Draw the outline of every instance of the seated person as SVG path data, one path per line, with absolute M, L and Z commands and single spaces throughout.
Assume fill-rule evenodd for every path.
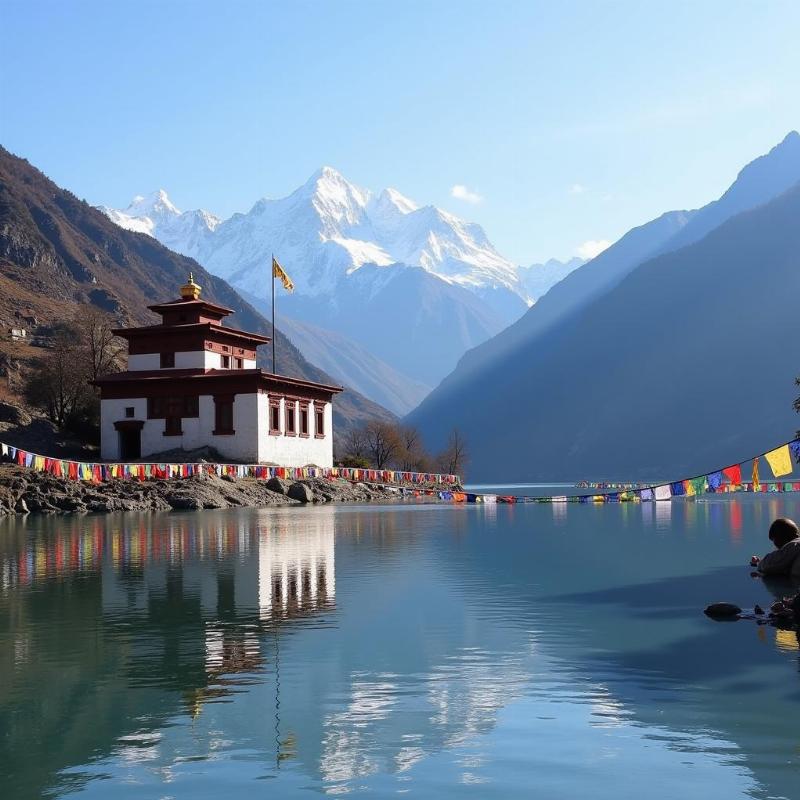
M 769 538 L 776 549 L 759 559 L 756 555 L 751 560 L 751 566 L 758 566 L 758 571 L 763 575 L 782 575 L 800 579 L 800 531 L 797 525 L 793 520 L 786 518 L 778 518 L 771 524 L 769 531 Z

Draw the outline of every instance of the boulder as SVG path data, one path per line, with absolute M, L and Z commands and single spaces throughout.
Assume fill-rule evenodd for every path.
M 23 426 L 30 424 L 32 418 L 22 409 L 7 402 L 0 402 L 0 422 L 6 422 Z
M 290 485 L 286 495 L 290 498 L 305 503 L 313 502 L 313 494 L 310 488 L 302 482 L 295 482 Z
M 173 509 L 188 510 L 195 510 L 200 509 L 204 506 L 197 496 L 185 493 L 171 493 L 165 497 L 167 502 Z
M 707 616 L 718 619 L 733 618 L 741 614 L 742 609 L 738 606 L 734 604 L 726 602 L 719 602 L 708 605 L 704 611 Z
M 266 488 L 273 492 L 284 495 L 287 495 L 292 482 L 288 480 L 275 477 L 271 477 L 266 483 Z

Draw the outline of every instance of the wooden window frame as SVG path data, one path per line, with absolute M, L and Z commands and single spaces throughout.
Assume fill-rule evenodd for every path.
M 324 439 L 326 435 L 325 428 L 325 403 L 315 402 L 314 407 L 315 438 L 320 439 Z M 321 425 L 317 424 L 321 421 Z
M 293 437 L 297 436 L 297 417 L 296 400 L 286 398 L 284 404 L 284 435 Z M 289 424 L 290 418 L 292 423 L 291 428 Z
M 221 355 L 220 362 L 222 369 L 230 369 L 230 355 Z
M 183 436 L 182 425 L 182 417 L 171 415 L 166 417 L 165 418 L 165 427 L 163 432 L 163 436 Z
M 310 426 L 309 401 L 299 401 L 298 426 L 299 436 L 303 438 L 309 438 L 310 434 Z M 303 423 L 305 418 L 305 426 Z
M 214 395 L 215 415 L 215 427 L 211 434 L 215 436 L 224 435 L 235 435 L 234 420 L 234 413 L 235 395 L 229 394 L 224 395 Z M 221 409 L 228 405 L 230 409 L 230 427 L 225 427 L 221 419 L 222 413 Z
M 269 402 L 269 408 L 268 415 L 269 435 L 276 436 L 281 436 L 280 417 L 280 398 L 274 397 L 270 397 Z M 277 419 L 277 426 L 273 426 L 273 421 Z
M 199 395 L 184 395 L 182 396 L 157 396 L 147 398 L 147 419 L 165 419 L 169 416 L 178 416 L 184 418 L 199 418 Z

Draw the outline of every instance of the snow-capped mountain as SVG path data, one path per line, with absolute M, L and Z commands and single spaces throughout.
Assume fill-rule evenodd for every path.
M 226 279 L 256 304 L 267 310 L 271 254 L 276 256 L 293 279 L 296 288 L 293 296 L 280 298 L 281 314 L 346 336 L 419 384 L 435 385 L 456 363 L 463 353 L 517 320 L 535 298 L 522 282 L 517 266 L 497 251 L 482 228 L 433 206 L 422 206 L 392 188 L 375 193 L 351 183 L 335 170 L 325 166 L 294 192 L 280 199 L 261 199 L 246 213 L 238 213 L 223 221 L 203 210 L 180 212 L 163 190 L 135 199 L 124 211 L 101 208 L 117 225 L 153 236 L 173 250 L 194 258 L 211 272 Z M 378 340 L 375 326 L 393 319 L 399 347 Z
M 538 263 L 519 268 L 519 277 L 529 297 L 535 301 L 541 297 L 553 286 L 586 262 L 584 258 L 574 257 L 565 261 L 552 258 L 543 263 Z
M 197 259 L 208 268 L 253 295 L 265 293 L 264 277 L 272 252 L 290 269 L 298 292 L 314 295 L 328 291 L 343 274 L 349 274 L 367 263 L 389 266 L 398 262 L 421 267 L 444 280 L 482 295 L 491 289 L 509 292 L 520 299 L 518 313 L 522 313 L 529 297 L 518 277 L 516 265 L 499 254 L 479 225 L 467 222 L 434 206 L 420 206 L 393 188 L 374 194 L 349 182 L 336 170 L 325 166 L 285 199 L 260 199 L 247 214 L 236 214 L 224 222 L 205 211 L 179 212 L 163 190 L 136 199 L 123 211 L 100 207 L 114 222 L 128 229 L 147 233 L 176 251 Z
M 146 196 L 137 195 L 125 210 L 117 210 L 101 205 L 100 210 L 119 226 L 132 231 L 149 234 L 174 251 L 201 261 L 200 257 L 210 237 L 221 221 L 217 216 L 202 210 L 182 212 L 171 202 L 165 190 L 161 189 Z

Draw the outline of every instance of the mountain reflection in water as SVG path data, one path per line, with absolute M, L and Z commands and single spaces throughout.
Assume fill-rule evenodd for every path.
M 800 516 L 798 500 L 778 498 L 604 506 L 446 506 L 238 510 L 202 513 L 18 519 L 0 522 L 0 769 L 5 796 L 248 797 L 266 790 L 281 798 L 317 791 L 382 796 L 410 790 L 424 797 L 615 797 L 647 792 L 650 797 L 794 797 L 799 784 L 795 721 L 800 695 L 797 635 L 748 622 L 714 624 L 699 613 L 713 599 L 763 605 L 784 588 L 749 578 L 748 555 L 766 550 L 765 528 L 776 515 Z

